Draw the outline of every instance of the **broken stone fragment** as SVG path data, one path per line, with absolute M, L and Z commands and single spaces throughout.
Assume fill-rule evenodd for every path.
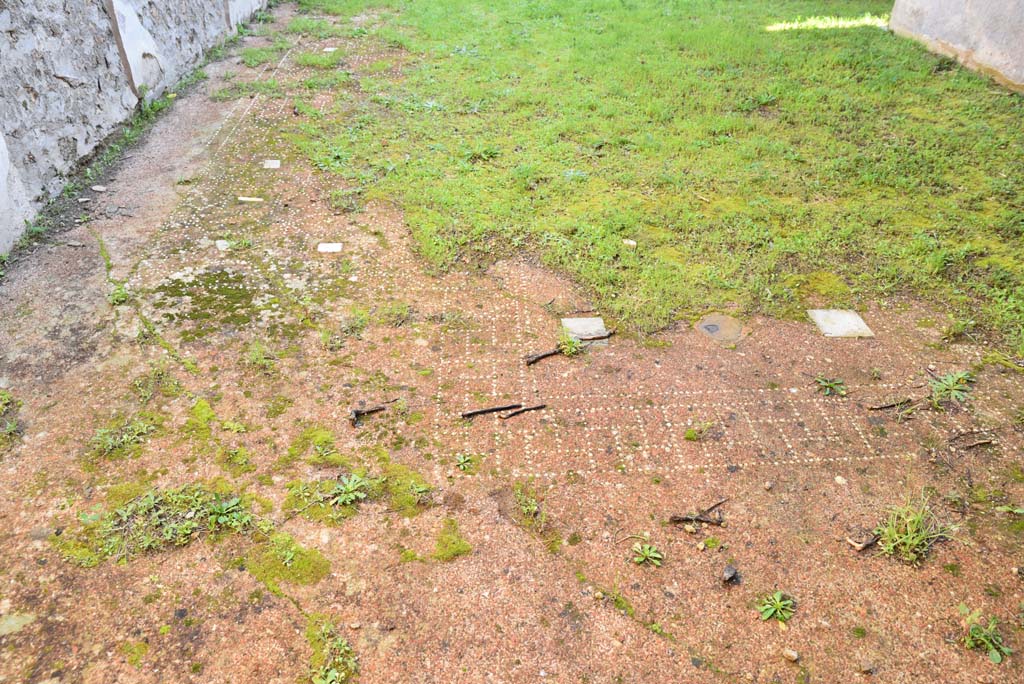
M 807 310 L 808 315 L 826 337 L 844 337 L 848 338 L 869 337 L 874 337 L 874 334 L 857 312 L 850 310 Z
M 729 584 L 738 583 L 739 579 L 739 574 L 736 568 L 732 564 L 728 564 L 724 569 L 722 575 L 722 583 Z
M 263 198 L 243 196 L 238 196 L 237 199 L 239 202 L 246 203 L 259 203 L 264 201 Z
M 100 185 L 95 185 L 90 187 L 90 189 L 95 192 L 100 193 L 104 192 L 107 190 L 106 186 Z
M 799 661 L 800 657 L 797 651 L 790 649 L 783 649 L 782 654 L 785 659 L 791 662 L 795 662 Z

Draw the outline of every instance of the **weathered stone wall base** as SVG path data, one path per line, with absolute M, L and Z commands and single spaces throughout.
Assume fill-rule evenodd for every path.
M 41 207 L 64 187 L 66 176 L 132 115 L 142 96 L 155 98 L 201 63 L 203 54 L 268 3 L 262 0 L 13 0 L 0 4 L 0 255 L 8 251 Z

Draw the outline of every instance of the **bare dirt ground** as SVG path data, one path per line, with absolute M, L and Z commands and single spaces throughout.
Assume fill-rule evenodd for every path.
M 962 645 L 961 603 L 999 618 L 1008 645 L 1021 652 L 1022 534 L 999 505 L 1024 502 L 1021 429 L 1013 420 L 1024 398 L 1024 374 L 982 361 L 989 349 L 945 342 L 924 321 L 937 315 L 913 300 L 890 301 L 864 312 L 875 339 L 826 339 L 810 323 L 748 319 L 740 342 L 725 346 L 685 326 L 642 341 L 622 334 L 576 358 L 556 356 L 527 368 L 522 356 L 554 346 L 561 313 L 590 309 L 585 292 L 529 260 L 499 262 L 485 272 L 431 274 L 416 257 L 399 208 L 378 203 L 351 214 L 330 208 L 330 184 L 285 139 L 296 122 L 290 99 L 260 96 L 221 103 L 209 99 L 235 62 L 212 65 L 208 84 L 177 103 L 90 206 L 92 220 L 54 237 L 16 265 L 0 285 L 0 385 L 24 403 L 16 415 L 20 432 L 0 460 L 0 682 L 308 682 L 313 651 L 305 633 L 310 614 L 328 615 L 359 659 L 359 682 L 1019 682 L 1023 675 L 1018 654 L 998 666 Z M 80 514 L 106 510 L 125 487 L 164 489 L 203 481 L 242 493 L 259 516 L 330 561 L 330 572 L 317 583 L 266 585 L 241 561 L 258 540 L 243 532 L 82 568 L 62 553 L 61 536 L 73 534 Z M 376 477 L 389 462 L 417 472 L 433 489 L 420 507 L 400 512 L 387 500 L 365 501 L 351 517 L 332 524 L 287 512 L 288 483 L 335 478 L 357 465 Z M 846 537 L 865 538 L 890 506 L 929 492 L 939 517 L 959 530 L 918 568 L 848 545 Z M 967 405 L 917 411 L 908 421 L 872 406 L 926 393 L 929 376 L 973 368 L 977 378 Z M 89 459 L 96 431 L 142 411 L 159 416 L 159 426 L 130 458 Z M 785 629 L 759 618 L 755 603 L 775 589 L 794 597 L 798 610 Z M 348 467 L 317 459 L 300 437 L 313 425 L 329 430 Z M 472 551 L 446 562 L 433 556 L 445 519 L 454 519 Z M 687 531 L 667 519 L 720 501 L 726 525 Z M 547 406 L 505 421 L 493 414 L 463 421 L 459 412 L 506 403 Z M 630 548 L 642 532 L 665 554 L 662 567 L 635 565 Z M 132 383 L 157 369 L 178 388 L 146 400 Z M 203 440 L 185 425 L 197 400 L 208 402 L 216 416 Z M 285 57 L 248 78 L 291 80 L 304 74 Z M 823 396 L 812 381 L 818 375 L 845 379 L 848 397 Z M 518 484 L 532 491 L 544 518 L 525 515 L 512 489 Z M 133 299 L 124 306 L 108 303 L 113 282 L 124 280 Z M 386 410 L 351 424 L 350 409 L 393 401 Z M 331 39 L 351 54 L 345 67 L 359 74 L 359 44 Z M 244 446 L 251 464 L 232 471 L 224 458 Z M 739 570 L 738 584 L 720 581 L 727 563 Z M 250 354 L 256 341 L 269 352 L 262 366 Z M 319 253 L 320 242 L 342 242 L 341 253 Z M 351 318 L 366 309 L 370 321 L 360 333 Z M 710 423 L 702 438 L 689 441 L 687 430 Z M 281 169 L 263 169 L 264 159 L 281 159 Z M 328 93 L 318 103 L 331 116 Z

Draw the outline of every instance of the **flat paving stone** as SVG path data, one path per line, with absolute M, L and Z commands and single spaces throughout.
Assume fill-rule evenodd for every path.
M 808 310 L 808 315 L 826 337 L 844 337 L 849 338 L 874 337 L 874 333 L 863 320 L 859 314 L 852 310 Z
M 582 317 L 580 318 L 561 318 L 561 325 L 574 337 L 578 339 L 588 337 L 594 337 L 608 334 L 602 317 Z M 589 344 L 595 346 L 608 346 L 608 339 L 591 341 Z
M 714 313 L 703 317 L 695 325 L 695 329 L 716 340 L 722 342 L 730 343 L 738 341 L 742 336 L 743 325 L 741 321 L 730 316 L 718 313 Z
M 279 169 L 281 165 L 280 159 L 266 159 L 263 163 L 263 169 Z
M 339 253 L 342 251 L 343 247 L 342 243 L 328 243 L 319 243 L 317 247 L 317 251 L 321 253 Z

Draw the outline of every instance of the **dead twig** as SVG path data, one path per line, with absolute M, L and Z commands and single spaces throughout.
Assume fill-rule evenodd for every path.
M 879 539 L 879 535 L 873 535 L 863 542 L 858 542 L 849 537 L 846 538 L 846 542 L 852 546 L 857 552 L 861 552 L 870 547 L 876 544 Z
M 526 365 L 529 366 L 534 364 L 546 358 L 557 355 L 562 352 L 558 349 L 551 350 L 530 355 L 525 357 Z
M 518 409 L 522 408 L 521 402 L 516 404 L 513 404 L 493 407 L 473 410 L 461 413 L 461 417 L 465 419 L 470 419 L 477 416 L 493 413 Z
M 980 446 L 984 445 L 993 444 L 995 440 L 989 439 L 982 439 L 966 445 L 959 447 L 965 450 L 971 449 Z
M 353 408 L 350 410 L 349 421 L 354 427 L 358 425 L 361 418 L 384 411 L 387 407 L 387 405 L 394 403 L 398 399 L 394 399 L 385 402 L 382 404 L 366 408 Z
M 541 410 L 546 408 L 546 404 L 540 404 L 538 405 L 520 408 L 509 413 L 499 416 L 500 419 L 505 420 L 522 414 L 527 412 Z
M 720 511 L 715 511 L 730 499 L 725 498 L 695 514 L 677 515 L 670 516 L 669 522 L 673 524 L 693 523 L 697 522 L 719 526 L 723 525 L 725 521 Z M 714 517 L 709 517 L 712 512 L 717 512 Z
M 889 403 L 867 407 L 870 410 L 884 410 L 886 409 L 903 407 L 912 403 L 912 399 L 906 398 L 908 399 L 900 399 Z

